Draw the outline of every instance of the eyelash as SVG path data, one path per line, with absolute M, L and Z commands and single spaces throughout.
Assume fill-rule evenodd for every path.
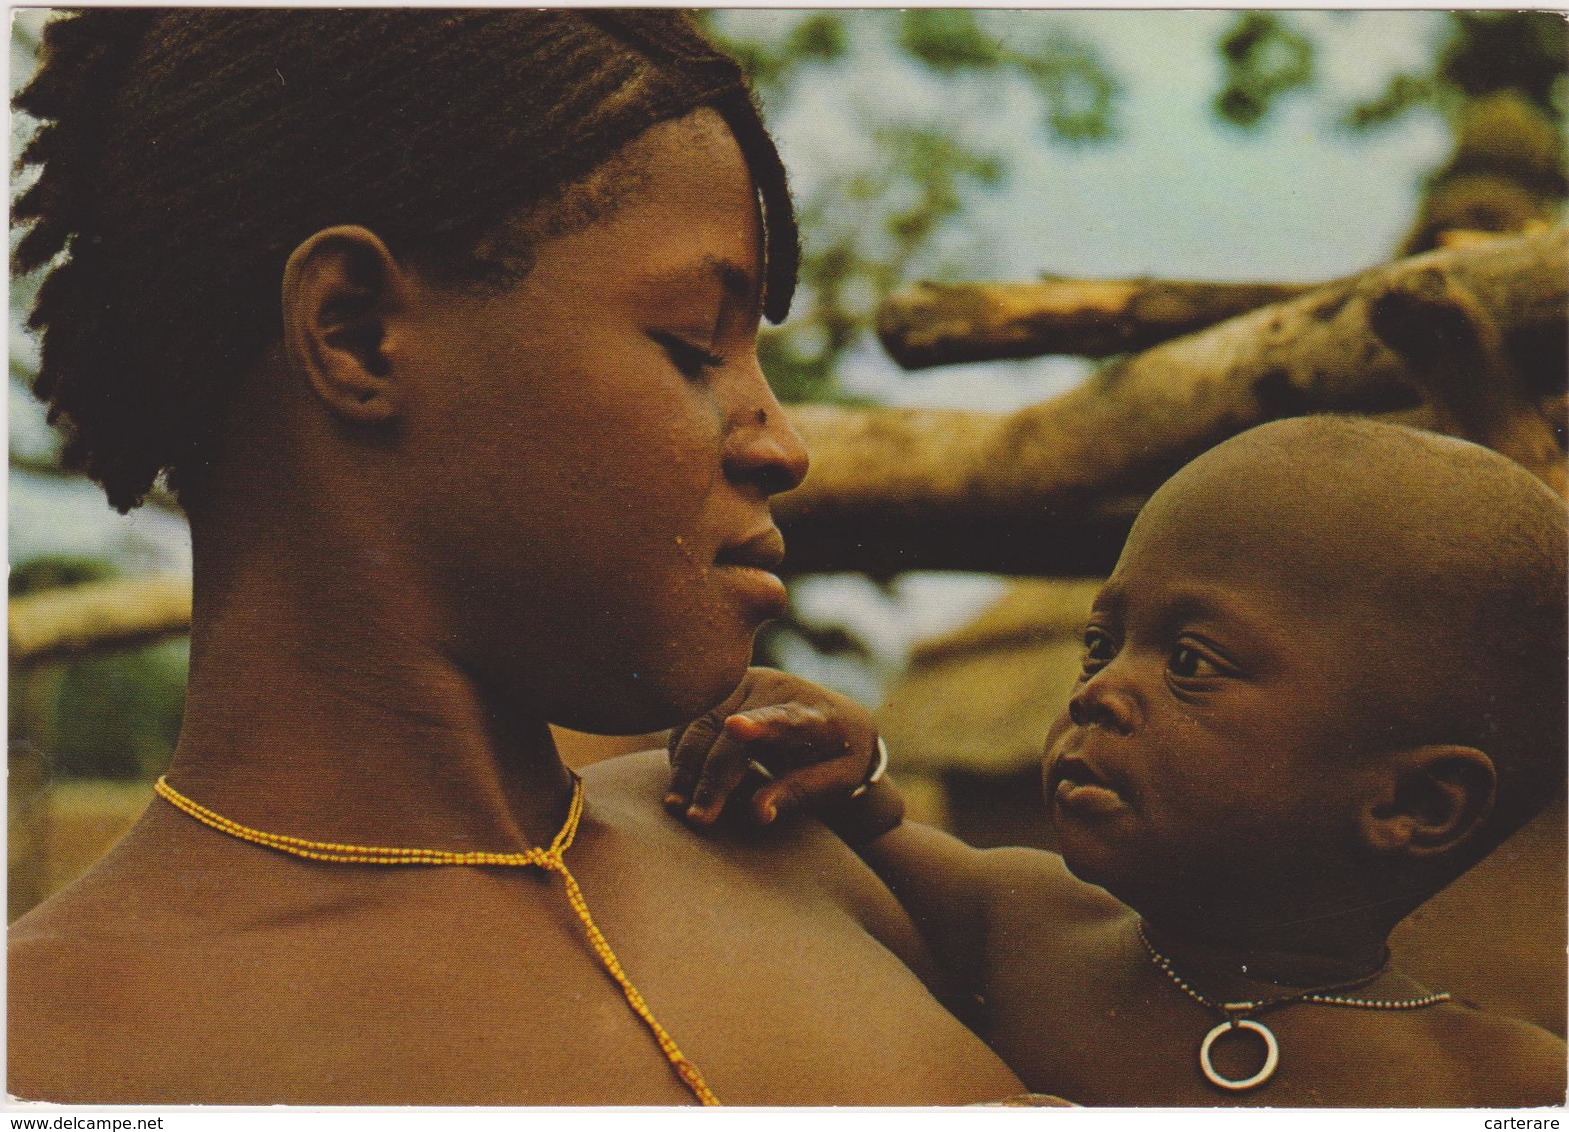
M 1083 640 L 1084 652 L 1081 662 L 1082 674 L 1086 679 L 1102 668 L 1114 658 L 1116 647 L 1114 639 L 1108 633 L 1096 626 L 1091 626 L 1085 629 Z M 1105 646 L 1112 650 L 1110 655 L 1095 656 L 1097 646 Z
M 1194 645 L 1179 642 L 1172 650 L 1167 660 L 1167 670 L 1171 677 L 1177 680 L 1197 681 L 1227 675 L 1230 668 L 1209 652 Z M 1083 641 L 1084 651 L 1081 661 L 1082 679 L 1088 679 L 1116 658 L 1117 646 L 1115 639 L 1105 630 L 1093 625 L 1085 630 Z M 1178 658 L 1188 654 L 1201 668 L 1197 671 L 1190 673 L 1177 671 Z
M 1173 650 L 1168 660 L 1167 668 L 1173 678 L 1180 680 L 1204 680 L 1228 674 L 1226 668 L 1206 652 L 1192 645 L 1179 643 Z M 1185 654 L 1189 654 L 1199 667 L 1199 671 L 1188 673 L 1177 671 L 1177 659 Z
M 722 358 L 675 335 L 659 332 L 650 335 L 664 350 L 675 368 L 689 381 L 699 381 L 711 370 L 723 364 Z

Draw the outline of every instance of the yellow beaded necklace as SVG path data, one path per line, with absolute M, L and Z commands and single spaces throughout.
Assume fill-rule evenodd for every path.
M 547 849 L 533 848 L 521 853 L 459 852 L 443 850 L 361 846 L 313 841 L 252 829 L 223 816 L 179 793 L 161 776 L 154 785 L 155 793 L 183 812 L 219 832 L 299 857 L 327 862 L 379 865 L 430 865 L 534 867 L 561 875 L 568 901 L 582 923 L 589 944 L 611 978 L 618 984 L 634 1013 L 645 1023 L 680 1079 L 702 1105 L 711 1106 L 721 1104 L 695 1065 L 684 1056 L 672 1038 L 655 1018 L 593 920 L 580 888 L 563 858 L 573 841 L 583 812 L 583 784 L 580 776 L 573 772 L 573 790 L 567 818 Z

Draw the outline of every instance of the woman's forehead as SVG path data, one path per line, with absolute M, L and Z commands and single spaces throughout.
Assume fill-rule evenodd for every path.
M 761 285 L 761 218 L 751 175 L 739 147 L 717 113 L 703 111 L 652 128 L 614 159 L 638 170 L 609 211 L 594 224 L 562 237 L 560 251 L 571 257 L 600 261 L 607 285 L 657 291 L 664 288 L 696 289 L 731 302 L 756 306 Z M 540 248 L 541 267 L 549 249 Z

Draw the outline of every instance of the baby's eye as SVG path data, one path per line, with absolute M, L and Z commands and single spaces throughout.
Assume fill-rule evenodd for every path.
M 1115 658 L 1117 649 L 1114 639 L 1103 630 L 1095 626 L 1090 626 L 1085 631 L 1083 640 L 1084 650 L 1081 662 L 1084 674 L 1088 676 L 1099 670 Z
M 665 351 L 675 368 L 689 381 L 697 381 L 704 377 L 708 371 L 722 365 L 723 359 L 709 351 L 695 345 L 676 335 L 663 332 L 655 332 L 651 336 Z
M 1223 675 L 1223 670 L 1215 661 L 1193 646 L 1187 645 L 1178 645 L 1173 651 L 1168 662 L 1168 668 L 1171 674 L 1180 678 L 1197 679 Z

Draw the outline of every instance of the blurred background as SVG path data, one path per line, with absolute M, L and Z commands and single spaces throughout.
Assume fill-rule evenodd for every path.
M 985 360 L 907 371 L 891 359 L 874 331 L 886 300 L 918 281 L 1140 278 L 1306 284 L 1340 278 L 1433 246 L 1446 229 L 1514 231 L 1561 219 L 1565 194 L 1561 123 L 1569 100 L 1564 19 L 1549 12 L 923 11 L 708 10 L 698 17 L 751 71 L 790 173 L 803 224 L 803 282 L 791 319 L 762 338 L 763 364 L 783 401 L 1010 412 L 1072 391 L 1105 363 L 1074 355 Z M 187 647 L 189 544 L 179 507 L 160 495 L 127 517 L 110 511 L 97 487 L 59 466 L 57 439 L 29 392 L 37 350 L 24 325 L 36 278 L 11 287 L 9 534 L 10 585 L 9 914 L 13 919 L 82 870 L 135 820 L 178 735 Z M 791 579 L 793 614 L 759 638 L 759 658 L 835 687 L 877 710 L 918 814 L 982 844 L 1050 843 L 1040 821 L 1040 741 L 1073 681 L 1093 578 L 1017 578 L 930 571 L 807 573 Z M 15 10 L 10 51 L 13 91 L 29 77 L 47 11 Z M 577 763 L 656 742 L 562 735 L 563 751 Z M 1562 933 L 1557 934 L 1555 1007 L 1545 1011 L 1562 1033 Z M 13 116 L 13 155 L 33 123 Z M 1562 850 L 1545 875 L 1562 890 Z M 1561 890 L 1543 915 L 1562 926 Z

